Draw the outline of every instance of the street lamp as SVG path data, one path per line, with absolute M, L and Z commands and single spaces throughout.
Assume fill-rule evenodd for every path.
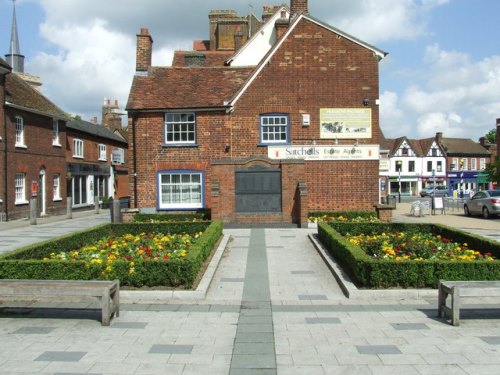
M 403 161 L 400 160 L 396 161 L 396 168 L 398 172 L 398 200 L 400 204 L 401 202 L 401 174 L 402 162 Z
M 460 162 L 461 171 L 460 176 L 461 180 L 460 181 L 461 186 L 460 187 L 460 198 L 464 198 L 465 192 L 465 186 L 463 176 L 464 178 L 464 173 L 465 159 L 461 159 Z

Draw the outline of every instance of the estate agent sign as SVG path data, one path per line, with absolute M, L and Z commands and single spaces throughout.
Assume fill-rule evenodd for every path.
M 320 137 L 323 139 L 352 139 L 371 138 L 372 134 L 372 114 L 370 108 L 320 108 Z
M 352 146 L 344 145 L 326 146 L 306 145 L 302 146 L 295 145 L 291 146 L 268 146 L 268 157 L 271 159 L 302 159 L 308 161 L 339 160 L 379 160 L 379 145 L 362 145 Z

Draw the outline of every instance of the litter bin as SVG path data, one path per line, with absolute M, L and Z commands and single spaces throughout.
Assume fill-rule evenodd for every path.
M 130 208 L 130 196 L 124 196 L 119 198 L 120 202 L 120 209 L 126 209 Z
M 387 197 L 387 204 L 391 206 L 396 207 L 397 197 L 394 195 L 390 195 L 388 196 Z

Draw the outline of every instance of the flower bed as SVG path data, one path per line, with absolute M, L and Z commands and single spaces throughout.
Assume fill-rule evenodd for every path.
M 330 211 L 326 212 L 320 212 L 310 212 L 308 216 L 308 220 L 310 223 L 329 222 L 335 221 L 342 222 L 381 222 L 377 217 L 376 212 L 360 211 L 340 211 L 334 212 Z
M 333 257 L 338 261 L 357 286 L 367 288 L 410 288 L 437 287 L 438 279 L 455 280 L 500 280 L 500 257 L 500 243 L 440 225 L 389 223 L 351 223 L 332 222 L 318 224 L 318 237 Z M 361 236 L 376 238 L 374 246 L 365 251 L 361 246 Z M 408 233 L 410 237 L 402 238 L 399 246 L 396 242 L 397 233 Z M 395 234 L 393 242 L 389 241 L 388 233 Z M 419 232 L 423 237 L 411 237 Z M 400 246 L 405 243 L 406 251 Z M 471 262 L 471 257 L 479 259 Z M 429 241 L 427 248 L 424 241 Z M 348 237 L 355 240 L 350 241 Z M 480 256 L 475 252 L 480 252 Z
M 192 286 L 204 262 L 210 254 L 222 234 L 222 224 L 216 221 L 209 222 L 158 224 L 131 223 L 123 224 L 108 224 L 86 231 L 16 250 L 0 257 L 0 278 L 81 280 L 102 279 L 119 279 L 122 286 L 136 286 L 188 288 Z

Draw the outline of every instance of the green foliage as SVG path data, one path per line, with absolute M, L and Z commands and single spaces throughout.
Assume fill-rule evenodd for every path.
M 496 144 L 496 128 L 492 129 L 487 133 L 486 133 L 485 137 L 487 141 L 491 144 Z
M 484 172 L 486 175 L 488 180 L 495 183 L 500 185 L 500 157 L 497 156 L 493 162 L 487 164 L 484 170 Z
M 374 211 L 315 211 L 313 212 L 309 212 L 308 217 L 309 221 L 313 222 L 320 221 L 326 221 L 337 220 L 340 218 L 345 221 L 351 221 L 359 219 L 365 219 L 368 221 L 377 219 L 377 213 Z
M 146 286 L 153 287 L 157 286 L 191 288 L 203 264 L 222 235 L 222 223 L 218 221 L 210 222 L 156 223 L 151 224 L 139 223 L 108 224 L 89 230 L 62 237 L 52 241 L 48 241 L 25 247 L 0 256 L 0 278 L 9 279 L 55 279 L 64 280 L 119 279 L 121 285 L 136 287 Z M 167 261 L 152 261 L 136 262 L 133 273 L 129 273 L 129 262 L 116 260 L 113 264 L 112 271 L 103 276 L 104 264 L 91 264 L 79 261 L 41 260 L 53 252 L 70 251 L 90 244 L 99 239 L 108 237 L 113 233 L 118 235 L 148 233 L 146 232 L 179 233 L 190 233 L 203 232 L 203 234 L 191 248 L 186 257 Z
M 147 214 L 143 214 L 139 213 L 134 215 L 134 222 L 145 222 L 149 223 L 154 222 L 185 222 L 204 221 L 208 219 L 206 213 L 200 212 L 198 213 L 163 213 Z
M 359 246 L 352 244 L 345 239 L 344 234 L 368 234 L 373 235 L 393 231 L 425 231 L 448 238 L 461 243 L 466 243 L 471 247 L 484 253 L 489 252 L 493 254 L 496 259 L 500 259 L 500 244 L 493 241 L 445 226 L 429 224 L 376 223 L 356 223 L 332 222 L 318 224 L 318 235 L 320 240 L 332 256 L 340 263 L 356 285 L 363 288 L 390 288 L 394 287 L 405 288 L 436 288 L 439 279 L 454 280 L 500 280 L 500 261 L 484 262 L 450 261 L 398 261 L 374 259 L 366 254 Z

